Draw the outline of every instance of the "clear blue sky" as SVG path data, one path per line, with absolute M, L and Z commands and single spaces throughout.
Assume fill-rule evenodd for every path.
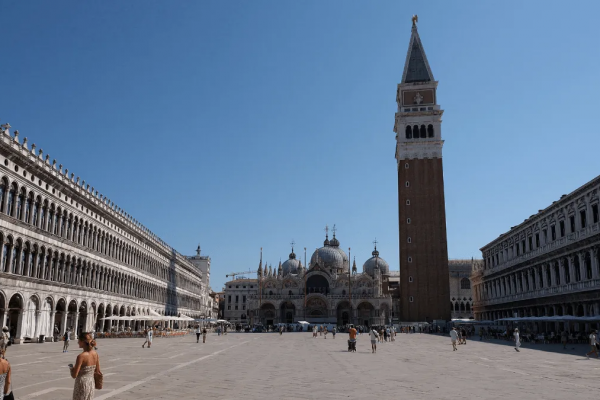
M 227 272 L 258 268 L 259 248 L 264 246 L 264 259 L 275 266 L 287 258 L 293 238 L 299 254 L 322 245 L 325 224 L 336 224 L 343 249 L 351 247 L 360 269 L 370 254 L 376 236 L 381 254 L 396 271 L 399 267 L 395 143 L 393 130 L 396 87 L 401 78 L 410 34 L 412 14 L 419 14 L 419 30 L 434 76 L 439 81 L 438 100 L 445 112 L 443 125 L 447 226 L 450 258 L 480 257 L 479 247 L 598 174 L 598 94 L 600 87 L 599 2 L 517 1 L 498 2 L 304 1 L 33 1 L 1 0 L 0 5 L 2 20 L 0 78 L 0 123 L 8 122 L 52 157 L 99 190 L 182 253 L 193 254 L 198 242 L 212 259 L 212 289 L 220 290 Z

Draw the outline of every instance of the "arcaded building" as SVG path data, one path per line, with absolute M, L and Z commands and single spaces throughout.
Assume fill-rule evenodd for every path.
M 523 221 L 481 248 L 483 263 L 476 265 L 471 276 L 475 300 L 474 307 L 475 319 L 492 320 L 509 317 L 554 316 L 570 315 L 577 316 L 595 316 L 600 314 L 600 275 L 599 266 L 600 230 L 599 207 L 600 175 L 569 194 L 563 195 L 551 204 Z
M 396 149 L 395 155 L 397 162 L 398 180 L 399 236 L 400 268 L 400 321 L 415 322 L 440 320 L 448 321 L 451 314 L 448 307 L 449 289 L 449 280 L 442 153 L 443 142 L 441 132 L 443 110 L 439 107 L 436 94 L 438 83 L 434 78 L 418 33 L 415 16 L 401 82 L 398 86 L 396 99 L 398 107 L 395 117 Z
M 206 313 L 202 272 L 185 257 L 179 253 L 105 196 L 38 149 L 25 138 L 21 140 L 16 130 L 13 137 L 9 131 L 10 126 L 6 123 L 0 130 L 0 242 L 2 246 L 0 264 L 0 325 L 7 326 L 17 343 L 43 335 L 51 338 L 55 325 L 61 333 L 70 327 L 74 332 L 130 328 L 141 329 L 146 322 L 136 320 L 134 316 L 144 316 L 154 312 L 164 315 L 186 315 L 197 318 Z M 133 318 L 126 322 L 110 322 L 103 319 L 110 316 L 128 316 Z

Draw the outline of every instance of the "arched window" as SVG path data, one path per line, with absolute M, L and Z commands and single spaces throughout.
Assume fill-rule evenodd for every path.
M 461 302 L 460 305 L 460 311 L 465 311 L 465 304 Z
M 411 139 L 412 137 L 412 131 L 410 126 L 406 126 L 405 132 L 406 138 L 407 139 Z
M 454 309 L 457 313 L 459 310 L 459 303 L 455 303 L 454 308 Z
M 48 218 L 47 226 L 48 224 L 47 228 L 48 232 L 52 232 L 53 231 L 52 226 L 54 219 L 55 210 L 54 209 L 54 204 L 51 204 L 51 205 L 48 211 L 48 215 L 47 220 Z
M 414 125 L 412 129 L 413 134 L 413 138 L 419 138 L 419 129 L 418 125 Z
M 25 216 L 24 220 L 26 223 L 30 223 L 31 222 L 30 218 L 31 214 L 30 212 L 33 202 L 34 202 L 33 197 L 33 192 L 30 192 L 30 193 L 26 200 L 25 207 Z
M 8 185 L 8 183 L 6 179 L 2 179 L 0 182 L 0 212 L 4 212 L 4 203 Z
M 425 125 L 421 125 L 420 130 L 420 138 L 426 138 L 426 129 Z
M 429 124 L 427 128 L 428 137 L 431 138 L 435 137 L 434 136 L 434 130 L 433 125 Z
M 466 303 L 465 307 L 467 312 L 470 312 L 470 304 L 468 303 Z
M 17 194 L 16 192 L 17 190 L 16 184 L 13 183 L 10 190 L 8 194 L 7 209 L 7 215 L 12 216 L 13 214 L 14 208 L 15 198 Z
M 23 210 L 24 211 L 23 207 L 25 202 L 26 192 L 24 188 L 22 188 L 20 193 L 18 196 L 17 201 L 16 218 L 20 220 L 22 220 L 24 214 Z
M 465 278 L 462 278 L 461 281 L 461 289 L 470 289 L 470 283 L 469 279 Z

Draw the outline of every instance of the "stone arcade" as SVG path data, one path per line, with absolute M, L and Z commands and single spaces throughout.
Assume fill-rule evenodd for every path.
M 0 130 L 0 242 L 2 246 L 0 264 L 0 324 L 8 326 L 15 343 L 37 339 L 40 334 L 51 339 L 56 325 L 61 333 L 67 328 L 89 331 L 100 331 L 130 327 L 134 330 L 142 328 L 146 322 L 136 321 L 134 317 L 148 315 L 155 312 L 164 315 L 177 315 L 181 313 L 194 317 L 207 316 L 208 286 L 202 283 L 202 272 L 193 264 L 119 207 L 84 181 L 53 161 L 33 144 L 29 147 L 26 137 L 20 142 L 17 130 L 12 137 L 9 131 L 10 125 L 4 124 Z M 117 322 L 103 321 L 103 316 L 133 316 L 131 321 L 121 322 L 122 326 L 116 326 Z

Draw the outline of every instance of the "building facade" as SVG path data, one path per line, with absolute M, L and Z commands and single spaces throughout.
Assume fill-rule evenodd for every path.
M 156 312 L 163 315 L 183 314 L 198 318 L 202 312 L 203 275 L 193 264 L 119 207 L 84 181 L 59 165 L 34 144 L 29 145 L 26 137 L 21 142 L 17 130 L 12 137 L 7 123 L 0 130 L 0 242 L 2 246 L 0 264 L 0 324 L 8 327 L 16 344 L 43 335 L 49 338 L 55 333 L 55 326 L 62 334 L 68 327 L 75 331 L 101 331 L 130 327 L 135 330 L 143 327 L 147 322 L 135 321 L 135 316 L 144 316 Z M 105 316 L 131 316 L 132 321 L 103 321 Z
M 368 326 L 390 324 L 392 317 L 392 297 L 385 290 L 389 285 L 389 265 L 380 255 L 376 247 L 371 256 L 364 264 L 362 274 L 357 271 L 356 262 L 351 268 L 349 257 L 341 248 L 334 231 L 333 237 L 330 241 L 327 233 L 323 246 L 314 250 L 307 269 L 295 254 L 293 248 L 287 260 L 275 269 L 270 266 L 263 268 L 262 255 L 257 272 L 255 291 L 247 297 L 250 323 L 261 323 L 266 326 L 281 323 L 295 323 L 302 320 L 312 323 L 328 323 L 340 325 L 355 324 Z M 225 290 L 226 301 L 229 301 L 229 282 Z
M 600 176 L 559 199 L 501 235 L 493 241 L 482 247 L 483 263 L 476 265 L 471 276 L 475 299 L 474 308 L 475 319 L 492 320 L 509 317 L 556 316 L 568 315 L 579 316 L 594 316 L 600 314 L 600 277 L 598 253 L 600 246 L 599 198 L 600 186 Z
M 250 296 L 258 293 L 258 279 L 234 279 L 234 280 L 227 282 L 224 293 L 224 303 L 223 307 L 224 311 L 224 319 L 232 323 L 246 325 L 244 324 L 249 324 L 249 310 L 248 308 Z
M 482 262 L 482 260 L 464 259 L 456 259 L 452 260 L 448 260 L 450 291 L 450 306 L 452 319 L 465 319 L 474 318 L 473 309 L 473 303 L 474 301 L 471 286 L 470 276 L 475 265 Z
M 442 111 L 437 103 L 436 91 L 438 84 L 434 79 L 418 33 L 415 16 L 402 79 L 397 89 L 397 100 L 398 110 L 395 115 L 396 153 L 398 176 L 400 276 L 400 317 L 402 321 L 418 321 L 449 320 L 451 315 L 448 309 L 449 281 L 442 153 L 443 142 L 441 134 Z

